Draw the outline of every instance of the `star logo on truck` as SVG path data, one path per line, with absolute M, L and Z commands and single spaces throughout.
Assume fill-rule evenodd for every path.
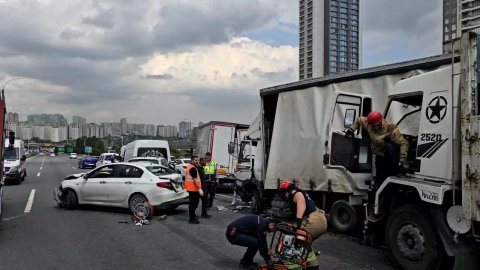
M 437 96 L 432 99 L 427 106 L 426 115 L 427 118 L 431 123 L 436 124 L 438 123 L 445 118 L 447 111 L 447 100 L 442 96 Z

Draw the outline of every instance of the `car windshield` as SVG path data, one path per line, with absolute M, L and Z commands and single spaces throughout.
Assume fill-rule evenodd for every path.
M 189 159 L 182 159 L 183 163 L 186 164 L 190 163 L 192 161 Z
M 6 147 L 4 153 L 4 159 L 7 160 L 14 160 L 18 159 L 19 155 L 19 149 L 18 147 L 12 148 Z
M 147 170 L 148 170 L 153 173 L 153 174 L 158 176 L 172 174 L 173 172 L 172 170 L 166 167 L 160 166 L 146 166 Z
M 155 164 L 159 164 L 158 160 L 148 159 L 132 159 L 134 160 L 129 160 L 129 163 L 146 163 Z

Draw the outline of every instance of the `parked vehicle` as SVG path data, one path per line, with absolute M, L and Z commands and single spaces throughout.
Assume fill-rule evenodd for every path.
M 77 159 L 77 154 L 75 153 L 70 153 L 70 159 Z
M 185 178 L 185 170 L 188 165 L 191 161 L 191 159 L 189 158 L 180 158 L 175 160 L 175 167 L 177 171 L 179 171 L 183 178 L 184 176 Z
M 54 189 L 54 198 L 59 207 L 64 207 L 68 209 L 74 209 L 80 204 L 86 204 L 110 206 L 129 208 L 132 212 L 137 204 L 148 202 L 154 207 L 165 208 L 174 208 L 179 205 L 187 202 L 188 194 L 183 188 L 181 176 L 171 172 L 168 168 L 156 165 L 146 166 L 141 166 L 129 163 L 115 163 L 102 166 L 87 173 L 74 174 L 66 177 L 59 187 Z
M 9 141 L 5 142 L 4 158 L 5 174 L 5 182 L 12 182 L 16 184 L 20 184 L 27 176 L 26 157 L 25 153 L 24 142 L 20 140 L 15 140 L 13 146 Z
M 199 156 L 203 156 L 207 152 L 212 153 L 212 158 L 217 164 L 217 176 L 219 180 L 219 188 L 229 188 L 233 189 L 235 185 L 235 181 L 234 170 L 238 161 L 238 147 L 242 138 L 242 134 L 248 130 L 248 125 L 216 121 L 212 121 L 198 127 L 197 146 L 197 152 Z M 234 150 L 230 151 L 229 152 L 229 148 Z
M 169 146 L 168 141 L 160 140 L 136 140 L 124 146 L 121 153 L 123 160 L 127 161 L 135 157 L 161 157 L 165 158 L 170 163 L 170 150 Z
M 291 83 L 261 90 L 261 147 L 256 148 L 255 161 L 261 160 L 261 174 L 241 185 L 244 198 L 253 197 L 254 210 L 261 211 L 264 206 L 277 205 L 275 194 L 281 180 L 294 178 L 296 184 L 309 193 L 318 206 L 330 212 L 330 224 L 338 231 L 347 232 L 364 224 L 365 238 L 373 243 L 382 242 L 386 245 L 390 256 L 397 267 L 405 269 L 437 269 L 451 264 L 454 255 L 456 263 L 464 263 L 473 269 L 478 269 L 480 214 L 480 197 L 478 149 L 480 118 L 477 60 L 477 35 L 470 33 L 463 36 L 460 55 L 443 55 L 366 69 L 344 74 Z M 374 109 L 384 111 L 385 118 L 397 125 L 410 145 L 408 157 L 411 169 L 403 176 L 393 176 L 375 186 L 374 163 L 367 132 L 360 130 L 352 139 L 341 132 L 359 116 L 365 116 Z
M 78 168 L 82 169 L 87 168 L 95 168 L 98 160 L 96 157 L 90 156 L 85 156 L 85 157 L 81 159 L 78 163 Z
M 129 160 L 127 161 L 130 163 L 135 163 L 153 165 L 161 165 L 165 167 L 169 167 L 169 165 L 166 159 L 161 157 L 158 158 L 154 157 L 136 157 Z
M 121 157 L 117 154 L 113 153 L 102 153 L 99 157 L 96 165 L 97 167 L 112 163 L 112 159 L 115 162 L 120 162 L 122 161 Z

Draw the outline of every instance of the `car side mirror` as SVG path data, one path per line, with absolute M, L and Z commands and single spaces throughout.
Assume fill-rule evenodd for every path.
M 83 177 L 83 179 L 88 180 L 88 174 L 84 174 Z
M 26 161 L 27 158 L 26 155 L 23 155 L 20 160 L 21 161 Z

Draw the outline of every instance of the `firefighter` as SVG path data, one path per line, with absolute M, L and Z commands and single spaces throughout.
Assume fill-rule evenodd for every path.
M 191 163 L 187 165 L 187 167 L 185 170 L 185 189 L 189 194 L 189 218 L 190 216 L 189 223 L 192 224 L 198 224 L 200 223 L 195 213 L 196 209 L 198 206 L 200 197 L 204 196 L 201 183 L 200 175 L 197 168 L 198 164 L 198 156 L 191 156 Z
M 240 269 L 258 269 L 258 263 L 252 262 L 258 250 L 265 261 L 269 268 L 273 270 L 273 262 L 269 254 L 270 254 L 266 238 L 267 232 L 273 232 L 279 222 L 278 220 L 265 218 L 257 215 L 245 215 L 235 220 L 227 226 L 226 237 L 231 244 L 246 247 L 248 247 L 243 257 L 240 261 Z
M 409 168 L 407 157 L 409 146 L 408 141 L 403 136 L 396 125 L 385 120 L 381 112 L 376 111 L 368 113 L 367 117 L 358 117 L 351 126 L 344 131 L 347 134 L 353 135 L 356 130 L 361 127 L 367 130 L 371 139 L 371 147 L 375 157 L 377 187 L 388 177 L 397 174 L 400 165 L 404 170 L 408 170 Z
M 217 181 L 217 164 L 216 162 L 212 160 L 212 155 L 209 151 L 205 155 L 206 166 L 205 164 L 204 169 L 206 177 L 206 185 L 205 189 L 207 190 L 206 194 L 208 194 L 208 207 L 212 207 L 214 198 L 215 196 Z
M 286 180 L 280 185 L 279 190 L 282 200 L 287 201 L 295 217 L 294 228 L 299 229 L 299 228 L 304 229 L 312 235 L 312 239 L 315 240 L 327 231 L 327 222 L 324 211 L 317 208 L 313 201 L 306 192 L 295 186 L 295 184 L 290 180 Z M 318 269 L 318 262 L 313 248 L 309 253 L 307 260 L 307 269 Z

